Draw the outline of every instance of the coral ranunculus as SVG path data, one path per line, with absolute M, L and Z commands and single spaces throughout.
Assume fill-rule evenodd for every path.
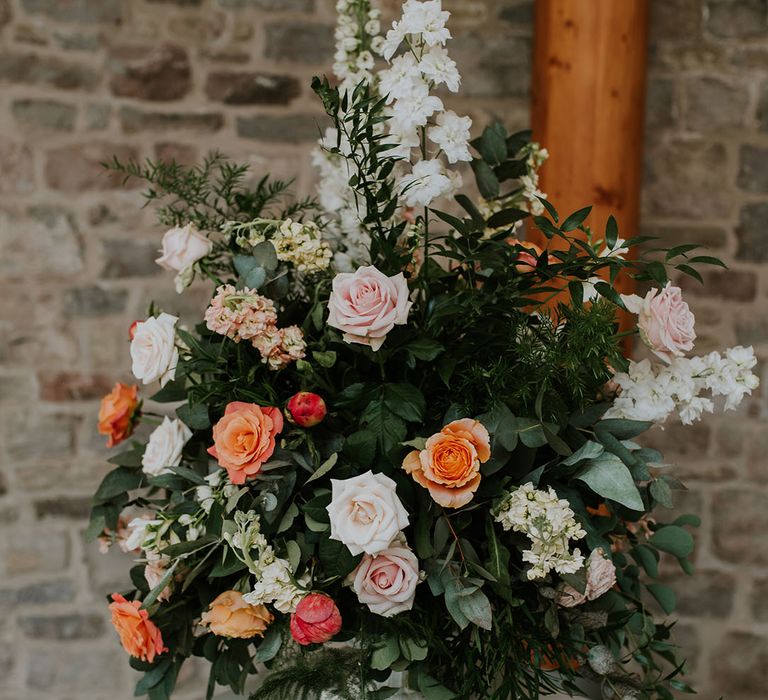
M 313 427 L 323 421 L 327 413 L 327 407 L 325 402 L 322 397 L 317 394 L 310 392 L 303 391 L 297 393 L 288 401 L 287 408 L 292 420 L 301 427 L 306 428 Z
M 273 454 L 276 444 L 276 435 L 282 431 L 284 423 L 281 411 L 274 407 L 261 407 L 255 404 L 240 402 L 232 402 L 225 408 L 225 414 L 213 428 L 214 446 L 208 449 L 208 453 L 218 460 L 220 466 L 226 469 L 233 484 L 241 484 L 258 473 L 263 465 Z
M 342 624 L 341 615 L 333 599 L 322 593 L 310 593 L 301 600 L 291 617 L 290 624 L 290 629 L 293 639 L 301 645 L 319 644 L 327 642 L 341 630 Z
M 109 607 L 111 612 L 112 623 L 119 635 L 123 647 L 132 656 L 144 661 L 152 663 L 157 656 L 169 650 L 163 645 L 162 635 L 159 629 L 149 618 L 148 611 L 142 610 L 140 601 L 127 601 L 121 594 L 112 594 L 112 602 Z
M 230 638 L 249 639 L 257 636 L 262 637 L 274 618 L 264 605 L 251 605 L 244 600 L 242 594 L 236 591 L 226 591 L 212 601 L 207 612 L 201 617 L 201 623 L 209 628 L 212 633 L 218 636 Z
M 490 457 L 490 439 L 487 429 L 478 421 L 471 419 L 460 419 L 449 424 L 426 441 L 425 450 L 409 452 L 403 463 L 403 468 L 422 486 L 428 489 L 433 500 L 443 507 L 454 508 L 462 507 L 470 502 L 481 481 L 480 464 L 486 462 Z
M 132 434 L 139 403 L 137 385 L 128 386 L 118 382 L 111 392 L 102 399 L 98 417 L 98 433 L 108 436 L 107 447 L 113 447 L 125 440 Z

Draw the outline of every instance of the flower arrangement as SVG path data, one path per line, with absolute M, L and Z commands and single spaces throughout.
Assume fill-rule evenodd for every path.
M 601 235 L 588 228 L 589 207 L 562 218 L 538 187 L 538 171 L 547 154 L 524 133 L 509 134 L 497 123 L 470 140 L 471 120 L 444 109 L 435 87 L 459 90 L 460 76 L 445 47 L 450 35 L 440 0 L 406 0 L 400 20 L 382 37 L 378 13 L 367 0 L 338 0 L 337 88 L 322 79 L 313 84 L 332 123 L 314 157 L 322 172 L 318 200 L 290 200 L 286 183 L 263 179 L 249 186 L 246 170 L 215 154 L 194 169 L 173 164 L 111 164 L 128 177 L 145 178 L 166 232 L 158 264 L 175 273 L 179 293 L 197 278 L 212 283 L 211 301 L 193 330 L 157 307 L 130 329 L 133 375 L 153 392 L 140 401 L 138 386 L 118 385 L 102 402 L 98 424 L 110 447 L 130 441 L 96 492 L 88 535 L 137 557 L 126 590 L 111 597 L 112 620 L 134 668 L 143 673 L 136 690 L 154 700 L 169 698 L 184 660 L 202 656 L 211 663 L 208 699 L 220 683 L 241 694 L 250 675 L 264 678 L 252 699 L 309 697 L 386 698 L 396 691 L 380 686 L 396 670 L 427 699 L 539 697 L 557 689 L 575 693 L 579 678 L 598 680 L 605 698 L 667 698 L 686 690 L 684 664 L 670 638 L 671 623 L 653 616 L 675 609 L 674 591 L 658 581 L 661 556 L 668 553 L 690 575 L 696 516 L 663 517 L 680 485 L 657 451 L 642 446 L 641 435 L 676 414 L 685 424 L 698 420 L 722 396 L 729 411 L 757 386 L 751 347 L 694 357 L 695 320 L 668 272 L 698 277 L 697 264 L 722 264 L 688 246 L 648 249 L 648 238 L 621 239 L 612 217 Z M 634 329 L 657 359 L 633 361 L 623 357 L 619 312 L 637 315 Z M 456 164 L 470 163 L 482 201 L 455 194 L 462 213 L 448 213 L 435 203 L 462 187 Z M 620 274 L 652 287 L 645 297 L 619 295 L 612 285 Z M 546 250 L 521 239 L 524 221 L 547 237 Z M 136 430 L 155 425 L 143 440 Z

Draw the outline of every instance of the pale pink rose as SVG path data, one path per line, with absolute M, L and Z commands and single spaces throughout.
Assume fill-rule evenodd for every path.
M 568 584 L 564 583 L 559 586 L 558 591 L 557 603 L 562 607 L 569 608 L 580 605 L 588 601 L 592 601 L 600 597 L 610 590 L 616 584 L 616 569 L 611 560 L 605 557 L 601 547 L 592 551 L 587 565 L 585 593 L 580 592 Z
M 157 264 L 165 269 L 180 272 L 188 268 L 196 262 L 211 253 L 213 246 L 212 242 L 205 236 L 197 231 L 193 224 L 188 224 L 183 227 L 176 227 L 169 230 L 163 235 L 161 256 L 156 259 Z
M 366 604 L 373 613 L 386 617 L 390 617 L 411 609 L 414 601 L 416 587 L 420 580 L 418 560 L 414 553 L 404 545 L 397 543 L 381 551 L 375 556 L 365 555 L 358 566 L 348 579 L 360 602 Z
M 404 325 L 407 321 L 408 313 L 412 305 L 409 296 L 408 286 L 402 272 L 389 278 L 373 266 L 363 266 L 353 273 L 340 273 L 334 278 L 332 292 L 328 303 L 329 313 L 328 324 L 342 331 L 344 340 L 348 343 L 356 343 L 368 345 L 375 351 L 380 349 L 388 333 L 397 325 Z
M 676 357 L 682 356 L 693 348 L 696 335 L 694 328 L 695 318 L 687 303 L 683 301 L 681 289 L 668 283 L 662 290 L 651 289 L 643 299 L 637 295 L 622 295 L 622 300 L 629 311 L 638 315 L 638 325 L 641 337 L 646 345 L 659 357 L 669 363 Z
M 156 556 L 153 558 L 149 559 L 144 569 L 144 577 L 151 591 L 162 581 L 166 573 L 167 558 L 160 556 Z M 166 602 L 170 599 L 172 592 L 172 583 L 169 583 L 161 592 L 157 599 L 162 602 Z
M 602 549 L 600 548 L 592 551 L 589 559 L 587 575 L 587 583 L 585 593 L 588 600 L 595 600 L 610 590 L 616 584 L 616 570 L 614 565 L 611 560 L 605 557 Z

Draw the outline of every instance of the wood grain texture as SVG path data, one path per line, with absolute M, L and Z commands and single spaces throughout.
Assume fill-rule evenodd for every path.
M 595 206 L 587 222 L 597 234 L 602 234 L 609 214 L 616 216 L 622 237 L 627 238 L 638 234 L 642 160 L 649 1 L 645 0 L 536 0 L 534 59 L 532 93 L 532 123 L 534 138 L 550 151 L 550 158 L 542 169 L 541 188 L 563 216 L 590 204 Z M 540 232 L 532 231 L 530 236 L 539 243 L 544 243 Z M 619 283 L 622 293 L 630 289 L 629 279 Z

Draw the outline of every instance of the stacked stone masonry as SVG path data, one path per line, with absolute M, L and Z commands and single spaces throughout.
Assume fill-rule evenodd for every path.
M 128 700 L 134 679 L 106 617 L 105 595 L 126 585 L 128 560 L 117 552 L 104 555 L 82 541 L 90 495 L 107 469 L 103 440 L 94 430 L 98 400 L 116 379 L 129 380 L 127 327 L 144 314 L 151 299 L 191 320 L 200 313 L 204 290 L 177 297 L 170 279 L 153 263 L 161 232 L 137 193 L 103 171 L 99 163 L 113 156 L 171 158 L 190 163 L 215 148 L 280 177 L 296 176 L 296 191 L 311 193 L 314 177 L 307 154 L 322 121 L 308 82 L 332 62 L 332 0 L 0 0 L 0 519 L 0 700 Z M 685 284 L 698 319 L 699 351 L 736 343 L 754 344 L 762 361 L 768 354 L 768 8 L 767 0 L 652 0 L 642 229 L 669 244 L 694 239 L 728 261 L 729 270 L 707 273 L 707 288 Z M 679 507 L 702 515 L 705 524 L 697 536 L 697 577 L 690 579 L 669 570 L 679 595 L 678 637 L 690 651 L 693 678 L 705 699 L 760 700 L 768 693 L 768 443 L 766 392 L 757 393 L 738 413 L 712 419 L 684 433 L 675 425 L 653 435 L 690 487 Z M 533 0 L 443 0 L 454 14 L 452 50 L 464 73 L 465 90 L 451 105 L 472 115 L 477 128 L 499 116 L 513 129 L 528 125 Z M 179 698 L 201 699 L 205 670 L 191 665 L 180 684 Z M 385 0 L 389 16 L 399 3 Z

